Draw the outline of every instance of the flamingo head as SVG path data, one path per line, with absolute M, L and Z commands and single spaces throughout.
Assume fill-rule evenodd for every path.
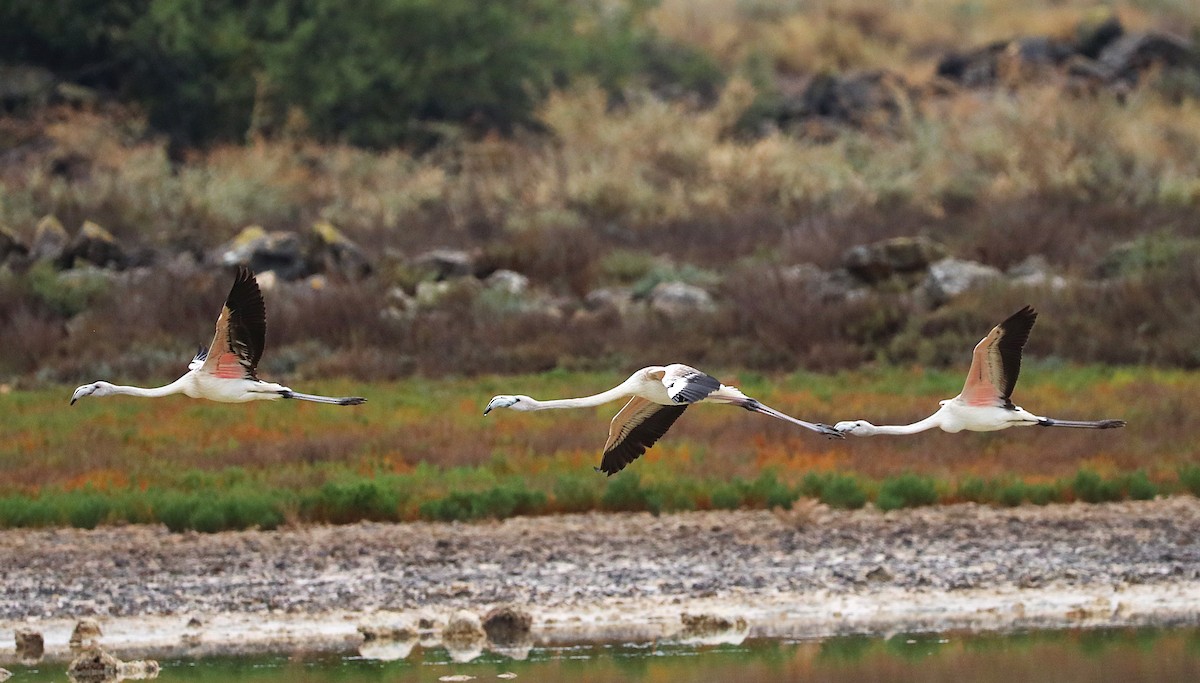
M 864 420 L 855 420 L 851 421 L 842 421 L 835 424 L 834 429 L 843 434 L 849 434 L 857 436 L 868 436 L 872 434 L 875 426 L 869 422 Z
M 70 404 L 73 406 L 78 399 L 88 396 L 94 396 L 101 397 L 113 394 L 113 385 L 104 381 L 98 381 L 93 383 L 80 386 L 74 391 Z
M 533 410 L 534 401 L 530 397 L 522 395 L 497 395 L 490 400 L 484 411 L 484 415 L 497 408 L 510 408 L 514 410 L 523 411 Z

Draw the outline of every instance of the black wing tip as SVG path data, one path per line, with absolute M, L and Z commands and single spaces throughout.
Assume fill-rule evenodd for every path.
M 367 403 L 367 399 L 363 397 L 346 397 L 338 400 L 338 405 L 359 405 Z
M 1002 329 L 1007 329 L 1011 327 L 1017 327 L 1019 323 L 1027 325 L 1030 329 L 1036 320 L 1038 313 L 1032 305 L 1027 305 L 1007 318 L 1001 325 Z

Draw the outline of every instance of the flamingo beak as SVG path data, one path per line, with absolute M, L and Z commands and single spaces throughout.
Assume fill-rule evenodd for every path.
M 489 404 L 485 409 L 483 412 L 484 416 L 488 415 L 491 410 L 492 410 L 492 406 Z
M 70 401 L 69 405 L 74 405 L 77 399 L 73 397 Z

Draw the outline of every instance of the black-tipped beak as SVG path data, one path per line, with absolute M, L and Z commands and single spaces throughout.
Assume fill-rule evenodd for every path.
M 76 398 L 72 398 L 70 401 L 70 405 L 74 405 L 77 399 Z
M 487 406 L 483 412 L 484 416 L 488 415 L 492 408 L 489 404 L 488 408 Z

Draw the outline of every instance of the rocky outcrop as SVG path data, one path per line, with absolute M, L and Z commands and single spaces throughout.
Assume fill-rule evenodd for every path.
M 884 129 L 900 123 L 910 110 L 915 91 L 901 74 L 880 70 L 846 75 L 824 74 L 814 77 L 801 95 L 791 116 L 785 116 L 782 122 L 786 127 L 789 118 L 814 119 L 868 129 Z
M 30 257 L 37 261 L 59 262 L 71 238 L 60 221 L 54 215 L 47 215 L 40 220 L 35 229 L 33 241 L 30 251 Z
M 913 278 L 926 272 L 931 264 L 946 257 L 948 253 L 943 245 L 924 237 L 898 237 L 853 247 L 846 251 L 842 258 L 843 267 L 853 276 L 864 283 L 873 285 L 897 276 Z
M 931 265 L 921 290 L 931 305 L 939 306 L 970 289 L 999 279 L 1004 275 L 996 268 L 975 262 L 951 258 L 945 258 Z
M 29 254 L 29 247 L 22 243 L 17 235 L 5 226 L 0 225 L 0 264 L 7 262 L 10 258 L 21 259 Z
M 18 658 L 24 662 L 36 662 L 40 660 L 44 653 L 44 640 L 42 634 L 36 630 L 28 629 L 17 629 L 14 633 L 15 651 Z
M 700 644 L 737 644 L 742 642 L 749 633 L 749 625 L 742 616 L 731 617 L 713 614 L 693 614 L 685 612 L 681 614 L 682 629 L 679 634 L 678 639 L 682 642 Z
M 470 661 L 480 656 L 487 641 L 487 635 L 478 616 L 471 612 L 463 610 L 452 616 L 443 629 L 441 635 L 441 641 L 453 661 L 460 662 Z
M 90 618 L 86 618 L 78 621 L 69 639 L 69 647 L 73 650 L 77 650 L 87 646 L 91 646 L 98 645 L 102 632 L 99 623 L 94 619 Z
M 384 661 L 395 661 L 407 658 L 418 643 L 419 635 L 417 630 L 408 622 L 398 624 L 367 624 L 358 626 L 358 631 L 363 635 L 363 640 L 358 649 L 360 655 L 366 658 Z
M 361 279 L 372 273 L 372 267 L 364 251 L 331 223 L 326 221 L 319 221 L 313 225 L 309 235 L 308 255 L 310 268 L 318 272 L 333 274 L 345 279 Z
M 678 281 L 661 282 L 653 287 L 647 298 L 651 310 L 670 318 L 682 318 L 692 315 L 710 313 L 715 310 L 716 306 L 711 294 L 701 287 Z
M 482 626 L 490 642 L 494 645 L 504 646 L 517 644 L 529 638 L 533 621 L 532 615 L 525 611 L 511 606 L 501 606 L 491 610 L 483 617 Z
M 128 258 L 124 250 L 111 233 L 92 221 L 85 221 L 76 235 L 63 250 L 58 260 L 60 267 L 71 268 L 82 262 L 100 267 L 123 268 L 127 265 Z
M 439 281 L 474 276 L 476 269 L 476 255 L 464 250 L 444 249 L 433 249 L 410 259 L 410 266 L 419 271 L 428 279 Z
M 158 662 L 153 660 L 139 660 L 124 662 L 98 647 L 90 647 L 85 649 L 72 660 L 67 670 L 68 677 L 76 683 L 106 683 L 128 679 L 149 679 L 156 678 L 161 670 Z
M 257 224 L 244 228 L 236 237 L 216 249 L 216 261 L 224 266 L 242 265 L 249 268 L 256 273 L 271 271 L 284 280 L 294 280 L 311 274 L 311 270 L 306 260 L 302 241 L 297 234 L 285 231 L 267 231 Z

